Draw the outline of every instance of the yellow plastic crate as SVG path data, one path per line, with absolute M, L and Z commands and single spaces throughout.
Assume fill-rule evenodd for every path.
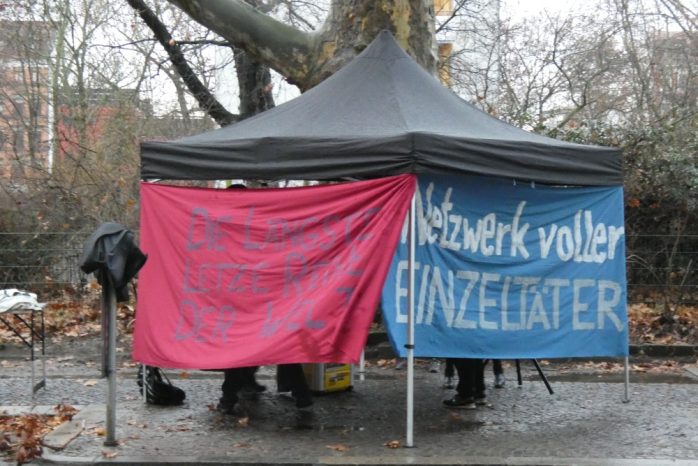
M 347 364 L 304 364 L 303 368 L 310 389 L 316 393 L 326 393 L 353 389 L 353 365 Z

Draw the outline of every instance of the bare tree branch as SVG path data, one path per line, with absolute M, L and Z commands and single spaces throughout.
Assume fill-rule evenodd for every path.
M 234 46 L 245 50 L 256 61 L 266 64 L 287 78 L 290 82 L 301 83 L 306 80 L 314 58 L 315 36 L 298 30 L 262 13 L 244 2 L 236 0 L 167 0 L 177 6 L 198 22 L 231 42 Z
M 466 4 L 469 0 L 462 0 L 453 8 L 449 17 L 434 31 L 438 34 L 459 14 L 460 10 L 464 8 Z
M 232 43 L 228 41 L 221 41 L 204 39 L 202 40 L 194 40 L 176 41 L 180 45 L 212 45 L 224 47 L 228 47 L 232 46 Z
M 167 52 L 173 65 L 201 107 L 205 111 L 222 127 L 239 120 L 239 116 L 231 113 L 227 110 L 223 106 L 195 74 L 183 54 L 179 45 L 172 37 L 165 26 L 143 0 L 127 0 L 130 6 L 134 9 L 153 32 L 158 41 Z

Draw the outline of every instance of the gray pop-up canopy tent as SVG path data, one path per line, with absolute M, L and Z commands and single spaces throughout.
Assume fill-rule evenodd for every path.
M 327 80 L 295 99 L 240 123 L 198 135 L 167 142 L 146 142 L 141 145 L 142 179 L 210 180 L 217 179 L 292 179 L 323 180 L 345 178 L 373 178 L 407 173 L 424 174 L 477 174 L 560 185 L 603 186 L 622 185 L 621 151 L 603 147 L 574 144 L 530 133 L 501 121 L 477 109 L 443 86 L 401 49 L 389 32 L 382 32 L 359 56 Z M 414 318 L 414 198 L 410 213 L 410 244 L 408 308 L 407 446 L 412 446 L 413 368 Z
M 400 48 L 390 33 L 383 31 L 360 55 L 331 77 L 294 100 L 236 124 L 209 132 L 169 142 L 146 142 L 141 145 L 142 178 L 204 180 L 233 178 L 254 179 L 303 179 L 372 178 L 408 173 L 465 173 L 506 177 L 552 184 L 597 186 L 622 184 L 620 151 L 609 148 L 569 143 L 531 133 L 503 122 L 477 109 L 443 86 Z

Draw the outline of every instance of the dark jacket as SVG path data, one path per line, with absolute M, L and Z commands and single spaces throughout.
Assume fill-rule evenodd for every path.
M 105 272 L 110 277 L 116 292 L 117 301 L 128 301 L 128 283 L 137 273 L 147 260 L 147 256 L 135 245 L 133 233 L 122 225 L 117 223 L 110 222 L 100 225 L 94 233 L 86 241 L 80 263 L 81 270 L 86 273 L 95 273 L 100 284 L 105 287 Z

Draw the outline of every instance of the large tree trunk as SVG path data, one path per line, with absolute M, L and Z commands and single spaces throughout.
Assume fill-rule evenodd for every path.
M 275 105 L 272 93 L 271 76 L 269 67 L 256 61 L 249 53 L 240 48 L 232 47 L 233 51 L 239 90 L 239 107 L 240 119 L 246 118 L 274 107 Z M 265 6 L 263 0 L 243 0 L 248 4 L 256 8 Z
M 308 76 L 308 83 L 312 86 L 327 78 L 366 47 L 382 29 L 386 29 L 391 31 L 400 45 L 419 63 L 432 74 L 436 74 L 437 62 L 434 34 L 433 1 L 417 0 L 334 0 L 328 17 L 319 35 L 312 67 Z
M 239 107 L 240 117 L 241 120 L 274 107 L 275 105 L 272 93 L 271 80 L 271 74 L 268 67 L 252 60 L 246 52 L 236 47 L 233 51 L 238 82 L 240 103 Z
M 390 30 L 404 49 L 431 73 L 436 74 L 437 62 L 435 44 L 433 8 L 431 0 L 333 0 L 327 20 L 318 32 L 306 33 L 284 24 L 256 10 L 241 0 L 167 0 L 179 7 L 197 21 L 228 40 L 237 47 L 246 51 L 251 58 L 276 70 L 303 91 L 312 87 L 328 77 L 363 50 L 382 29 Z

